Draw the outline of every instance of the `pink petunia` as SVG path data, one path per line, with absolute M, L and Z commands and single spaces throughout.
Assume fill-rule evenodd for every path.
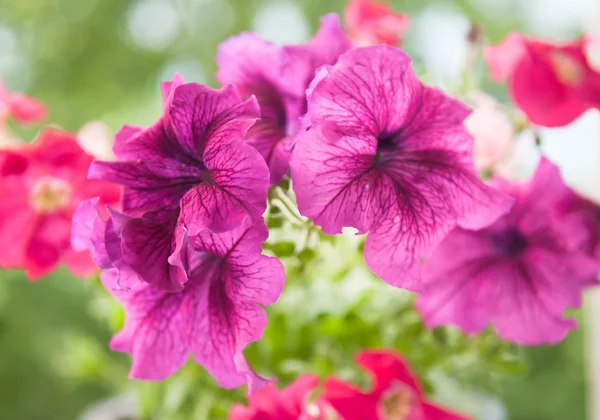
M 578 217 L 565 217 L 561 210 L 565 199 L 571 193 L 561 179 L 558 168 L 543 158 L 531 182 L 519 185 L 498 179 L 494 181 L 498 188 L 517 199 L 512 211 L 487 228 L 475 232 L 458 228 L 449 234 L 430 257 L 425 260 L 423 275 L 425 289 L 417 301 L 417 307 L 429 327 L 452 324 L 471 334 L 480 332 L 491 323 L 501 338 L 524 345 L 535 345 L 560 342 L 577 323 L 563 315 L 566 309 L 580 307 L 583 289 L 595 280 L 600 268 L 598 258 L 594 259 L 586 248 L 592 233 L 583 219 Z
M 190 257 L 190 278 L 181 292 L 175 293 L 159 290 L 146 282 L 138 281 L 128 290 L 122 289 L 118 283 L 117 270 L 109 270 L 102 273 L 102 279 L 105 286 L 124 306 L 126 315 L 124 328 L 112 338 L 110 345 L 113 350 L 132 354 L 133 361 L 129 377 L 150 380 L 162 380 L 179 370 L 188 360 L 189 354 L 215 378 L 219 386 L 230 389 L 247 383 L 251 393 L 263 386 L 268 381 L 254 373 L 245 360 L 243 351 L 247 344 L 260 339 L 267 322 L 263 306 L 273 304 L 280 295 L 284 280 L 283 265 L 275 258 L 261 255 L 261 243 L 269 236 L 263 221 L 253 224 L 248 217 L 241 225 L 225 233 L 213 233 L 203 229 L 190 245 L 194 248 Z
M 299 130 L 299 118 L 306 113 L 306 99 L 305 92 L 314 76 L 316 69 L 322 65 L 335 63 L 339 55 L 351 47 L 335 14 L 330 14 L 321 18 L 321 27 L 312 40 L 305 44 L 297 45 L 279 46 L 266 41 L 253 33 L 243 33 L 227 40 L 220 45 L 217 60 L 219 69 L 216 77 L 223 84 L 235 84 L 244 98 L 255 94 L 261 108 L 261 119 L 247 132 L 246 141 L 259 151 L 269 166 L 272 184 L 278 184 L 288 171 L 292 140 Z
M 473 140 L 462 124 L 470 111 L 463 104 L 435 89 L 422 85 L 411 68 L 410 59 L 399 49 L 381 45 L 354 49 L 342 55 L 335 66 L 321 69 L 309 93 L 308 114 L 312 127 L 300 136 L 291 158 L 292 178 L 300 212 L 313 220 L 328 234 L 340 233 L 343 226 L 351 226 L 368 235 L 365 245 L 365 260 L 373 272 L 392 285 L 416 291 L 421 289 L 420 259 L 457 225 L 473 229 L 487 226 L 510 208 L 512 200 L 484 184 L 478 179 L 473 162 Z
M 319 383 L 319 378 L 312 375 L 302 375 L 288 386 L 280 390 L 274 385 L 270 383 L 259 391 L 249 397 L 249 407 L 238 404 L 234 405 L 229 414 L 229 420 L 328 420 L 327 412 L 322 402 L 318 401 L 311 404 L 309 400 L 311 395 L 316 389 Z
M 407 362 L 394 352 L 386 350 L 367 350 L 359 353 L 356 358 L 356 362 L 368 372 L 374 381 L 370 390 L 365 391 L 336 378 L 330 378 L 325 383 L 322 398 L 332 406 L 341 416 L 345 420 L 468 420 L 466 416 L 452 412 L 429 401 L 422 390 L 418 379 L 411 370 Z
M 499 162 L 508 155 L 515 133 L 511 122 L 507 114 L 500 108 L 500 104 L 491 97 L 482 92 L 474 91 L 469 94 L 468 98 L 474 109 L 465 121 L 466 128 L 474 138 L 475 142 L 475 164 L 478 170 L 492 169 Z
M 266 207 L 266 197 L 269 184 L 269 171 L 260 154 L 242 140 L 246 132 L 259 116 L 258 105 L 254 97 L 242 102 L 235 86 L 229 85 L 217 91 L 194 83 L 186 84 L 177 76 L 175 82 L 162 84 L 164 99 L 164 114 L 154 125 L 145 129 L 125 125 L 116 136 L 114 149 L 118 162 L 95 161 L 90 167 L 89 176 L 94 179 L 108 180 L 123 185 L 122 206 L 124 215 L 116 231 L 120 241 L 106 244 L 115 254 L 119 254 L 131 269 L 145 281 L 163 290 L 180 291 L 187 280 L 187 269 L 180 269 L 170 262 L 181 258 L 178 253 L 187 251 L 182 243 L 206 228 L 216 232 L 223 232 L 239 226 L 247 216 L 254 221 L 261 220 Z
M 600 72 L 592 67 L 588 61 L 586 50 L 591 40 L 584 37 L 569 43 L 561 44 L 551 43 L 513 33 L 510 33 L 502 43 L 486 48 L 485 55 L 493 79 L 499 82 L 508 80 L 512 99 L 534 124 L 550 127 L 564 126 L 572 122 L 590 108 L 600 108 Z
M 34 143 L 15 146 L 8 150 L 0 150 L 0 244 L 0 267 L 24 269 L 29 279 L 35 280 L 51 272 L 63 261 L 76 276 L 86 276 L 92 274 L 97 268 L 87 251 L 76 252 L 70 248 L 71 218 L 80 201 L 93 197 L 99 197 L 103 203 L 114 205 L 118 204 L 119 190 L 117 186 L 104 182 L 87 180 L 87 172 L 93 157 L 87 154 L 79 147 L 74 134 L 49 129 L 44 131 Z
M 393 46 L 397 46 L 401 45 L 405 34 L 408 30 L 410 26 L 410 19 L 408 15 L 400 13 L 395 13 L 387 3 L 383 2 L 377 2 L 370 0 L 350 0 L 346 6 L 344 16 L 346 25 L 349 31 L 349 36 L 355 46 L 365 46 L 382 43 Z
M 7 90 L 0 79 L 0 121 L 6 118 L 11 117 L 20 124 L 38 123 L 47 119 L 47 112 L 46 108 L 42 102 L 34 98 L 30 97 L 18 92 L 11 92 Z

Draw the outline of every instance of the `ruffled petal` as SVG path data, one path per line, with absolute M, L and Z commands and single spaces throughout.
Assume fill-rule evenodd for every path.
M 146 215 L 141 218 L 133 218 L 125 222 L 121 234 L 121 246 L 123 259 L 144 281 L 158 289 L 170 292 L 177 292 L 182 290 L 184 284 L 188 279 L 188 274 L 185 269 L 177 265 L 172 265 L 168 262 L 176 250 L 182 251 L 182 246 L 176 242 L 185 240 L 185 234 L 181 235 L 176 234 L 176 230 L 182 227 L 177 225 L 176 214 L 165 213 Z
M 236 88 L 232 85 L 228 85 L 220 90 L 217 90 L 194 83 L 190 83 L 176 87 L 169 113 L 176 133 L 178 144 L 192 156 L 196 155 L 200 157 L 211 142 L 216 143 L 228 142 L 232 140 L 242 140 L 246 132 L 260 116 L 260 111 L 255 98 L 250 98 L 243 103 Z
M 214 143 L 205 151 L 204 160 L 207 167 L 207 175 L 203 182 L 188 191 L 181 200 L 181 218 L 189 232 L 189 236 L 195 236 L 201 229 L 208 228 L 217 232 L 226 231 L 240 224 L 248 216 L 254 221 L 259 220 L 266 209 L 266 199 L 269 182 L 269 171 L 263 159 L 255 149 L 241 141 L 236 141 L 228 143 Z
M 400 50 L 384 45 L 363 48 L 355 48 L 341 55 L 333 70 L 313 88 L 309 101 L 309 115 L 313 125 L 322 122 L 333 122 L 349 129 L 377 136 L 381 133 L 395 133 L 408 123 L 421 105 L 422 86 L 411 67 L 411 59 Z

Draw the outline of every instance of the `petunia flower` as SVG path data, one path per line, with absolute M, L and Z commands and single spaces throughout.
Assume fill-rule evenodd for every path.
M 91 275 L 97 268 L 87 251 L 76 252 L 70 248 L 71 217 L 81 201 L 91 197 L 99 197 L 104 204 L 116 205 L 119 201 L 119 187 L 105 182 L 87 180 L 88 167 L 94 158 L 80 149 L 74 134 L 49 129 L 42 132 L 33 144 L 22 144 L 0 152 L 0 244 L 0 267 L 5 268 L 17 268 L 24 269 L 29 279 L 35 280 L 55 270 L 62 261 L 77 276 Z
M 486 48 L 485 57 L 490 67 L 492 78 L 500 83 L 508 80 L 512 99 L 534 124 L 550 127 L 564 126 L 572 122 L 590 108 L 600 108 L 600 72 L 592 67 L 588 61 L 586 50 L 592 39 L 584 37 L 569 43 L 560 44 L 548 42 L 511 33 L 502 43 Z
M 266 196 L 269 183 L 269 171 L 260 154 L 242 140 L 246 132 L 259 116 L 258 104 L 253 97 L 242 102 L 235 87 L 230 85 L 218 90 L 192 83 L 185 85 L 179 76 L 174 82 L 162 84 L 164 99 L 164 114 L 154 125 L 145 129 L 125 125 L 116 136 L 114 150 L 118 162 L 95 161 L 90 168 L 89 175 L 92 179 L 103 179 L 123 185 L 122 202 L 123 213 L 129 218 L 120 231 L 120 247 L 129 265 L 147 282 L 163 290 L 179 291 L 186 280 L 187 274 L 170 275 L 174 269 L 169 260 L 180 258 L 175 253 L 184 250 L 181 242 L 188 236 L 196 236 L 204 227 L 219 233 L 239 226 L 247 216 L 254 221 L 261 220 L 266 207 Z
M 181 292 L 176 293 L 160 290 L 143 281 L 139 281 L 126 291 L 119 286 L 116 269 L 103 272 L 101 276 L 106 289 L 123 304 L 126 314 L 124 328 L 112 338 L 110 345 L 113 350 L 130 353 L 134 359 L 129 377 L 150 380 L 162 380 L 179 370 L 187 361 L 189 354 L 215 378 L 219 386 L 230 389 L 248 383 L 250 392 L 256 391 L 268 381 L 254 373 L 242 355 L 246 344 L 260 339 L 267 322 L 263 306 L 273 304 L 280 295 L 284 280 L 283 265 L 275 258 L 261 255 L 261 243 L 269 236 L 266 226 L 260 221 L 254 224 L 247 218 L 242 224 L 225 233 L 213 233 L 205 229 L 198 233 L 192 244 L 193 253 L 190 257 L 190 278 Z
M 349 31 L 349 35 L 354 45 L 361 46 L 365 46 L 382 43 L 393 46 L 397 46 L 401 45 L 405 34 L 408 30 L 410 26 L 410 19 L 408 15 L 400 13 L 395 13 L 387 3 L 368 0 L 350 0 L 346 6 L 344 17 L 345 23 Z
M 243 33 L 227 40 L 220 44 L 217 59 L 219 69 L 216 76 L 220 83 L 236 85 L 243 97 L 256 96 L 261 108 L 261 119 L 247 132 L 246 141 L 259 151 L 269 166 L 272 184 L 278 184 L 288 171 L 292 140 L 299 130 L 299 118 L 306 113 L 306 99 L 305 92 L 314 76 L 316 69 L 322 65 L 335 63 L 340 54 L 351 47 L 335 14 L 330 14 L 321 18 L 321 27 L 312 40 L 305 44 L 298 45 L 280 46 L 271 43 L 252 33 Z
M 323 402 L 318 400 L 313 403 L 309 401 L 311 395 L 316 389 L 319 383 L 319 378 L 312 375 L 300 375 L 294 382 L 281 390 L 271 383 L 249 397 L 249 407 L 239 404 L 235 404 L 229 413 L 228 420 L 329 420 L 337 417 L 330 417 Z
M 322 396 L 341 416 L 345 420 L 467 420 L 466 416 L 452 412 L 429 401 L 426 397 L 415 374 L 411 370 L 407 362 L 394 352 L 387 350 L 367 350 L 359 353 L 356 358 L 356 362 L 369 373 L 373 380 L 373 384 L 371 390 L 365 391 L 336 378 L 330 378 L 325 383 Z
M 515 135 L 513 127 L 506 113 L 501 109 L 499 104 L 491 97 L 482 92 L 474 91 L 469 94 L 468 98 L 474 109 L 465 121 L 466 128 L 474 138 L 475 164 L 478 170 L 482 170 L 491 169 L 509 153 L 511 143 Z
M 513 201 L 478 180 L 473 161 L 473 141 L 463 124 L 470 111 L 463 104 L 435 89 L 422 85 L 411 68 L 411 61 L 401 50 L 382 45 L 350 50 L 342 55 L 335 66 L 321 69 L 313 84 L 308 101 L 308 115 L 313 126 L 299 138 L 291 159 L 292 178 L 300 213 L 310 218 L 328 234 L 340 233 L 344 226 L 354 227 L 361 233 L 368 233 L 365 245 L 365 260 L 373 272 L 392 285 L 416 291 L 421 289 L 420 272 L 420 258 L 432 249 L 456 225 L 472 229 L 481 228 L 488 225 L 509 209 Z
M 9 92 L 0 79 L 0 121 L 10 117 L 20 124 L 25 124 L 41 122 L 47 118 L 47 109 L 41 101 L 18 92 Z
M 452 324 L 471 334 L 478 333 L 491 324 L 502 339 L 524 345 L 538 345 L 544 343 L 556 343 L 564 339 L 568 331 L 576 327 L 576 322 L 563 314 L 567 308 L 576 308 L 581 305 L 582 291 L 595 278 L 600 269 L 600 263 L 582 249 L 589 240 L 589 232 L 581 219 L 563 217 L 559 211 L 568 190 L 561 178 L 558 168 L 543 158 L 529 183 L 519 185 L 496 179 L 495 183 L 502 191 L 515 197 L 516 203 L 512 211 L 487 228 L 477 231 L 457 229 L 448 235 L 430 257 L 425 260 L 423 275 L 425 290 L 417 299 L 417 308 L 429 327 Z

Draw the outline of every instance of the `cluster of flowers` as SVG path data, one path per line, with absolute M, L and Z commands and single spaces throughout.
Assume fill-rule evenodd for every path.
M 229 414 L 229 420 L 333 420 L 341 418 L 345 420 L 407 420 L 411 419 L 434 420 L 468 420 L 466 416 L 453 412 L 427 400 L 418 380 L 406 362 L 394 352 L 389 350 L 364 350 L 355 355 L 357 364 L 367 371 L 372 380 L 372 388 L 366 391 L 335 377 L 326 378 L 319 396 L 315 396 L 320 379 L 312 375 L 302 375 L 285 389 L 278 390 L 273 384 L 269 384 L 249 397 L 249 406 L 234 405 Z
M 284 286 L 284 268 L 276 258 L 263 255 L 261 245 L 269 235 L 263 217 L 269 188 L 290 175 L 300 214 L 309 218 L 327 234 L 338 234 L 347 226 L 366 236 L 364 258 L 371 271 L 389 284 L 419 293 L 416 306 L 429 326 L 453 324 L 471 334 L 493 325 L 502 338 L 524 345 L 559 342 L 576 324 L 563 311 L 580 306 L 583 289 L 597 283 L 600 269 L 600 207 L 566 187 L 556 166 L 543 157 L 532 180 L 518 185 L 496 176 L 483 183 L 474 164 L 473 138 L 464 124 L 471 111 L 462 103 L 439 90 L 422 84 L 411 67 L 411 60 L 398 46 L 409 19 L 393 13 L 387 5 L 355 0 L 347 7 L 348 36 L 334 14 L 323 17 L 318 33 L 306 44 L 278 46 L 248 32 L 232 37 L 219 46 L 217 80 L 224 86 L 218 90 L 185 81 L 177 74 L 172 82 L 162 83 L 163 114 L 151 128 L 125 126 L 117 133 L 113 149 L 117 161 L 95 161 L 78 146 L 74 135 L 53 130 L 45 131 L 34 144 L 0 151 L 0 240 L 13 246 L 1 248 L 0 266 L 25 267 L 30 278 L 40 277 L 64 260 L 77 275 L 90 274 L 89 255 L 102 270 L 103 285 L 126 307 L 125 327 L 111 341 L 111 349 L 133 354 L 132 378 L 161 380 L 176 372 L 186 361 L 189 353 L 227 389 L 247 384 L 252 393 L 269 381 L 253 372 L 242 354 L 247 344 L 260 338 L 267 322 L 264 307 L 276 302 Z M 589 39 L 562 46 L 512 35 L 502 44 L 485 50 L 494 79 L 509 80 L 513 100 L 534 124 L 549 126 L 567 125 L 589 108 L 600 107 L 600 75 L 585 54 Z M 336 392 L 347 387 L 330 381 L 323 398 L 343 414 L 346 398 Z M 0 110 L 19 118 L 19 100 L 5 94 Z M 364 354 L 358 361 L 379 376 L 371 361 L 385 356 Z M 314 379 L 301 379 L 297 387 L 312 390 Z M 421 398 L 417 385 L 407 378 L 412 397 Z M 237 408 L 238 418 L 257 418 Z M 119 203 L 114 183 L 121 186 Z M 376 385 L 376 395 L 388 395 Z M 263 393 L 276 393 L 270 384 Z M 396 394 L 392 401 L 405 401 Z

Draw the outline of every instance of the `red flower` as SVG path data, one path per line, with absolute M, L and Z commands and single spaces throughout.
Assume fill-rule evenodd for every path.
M 365 46 L 374 44 L 383 43 L 394 46 L 400 45 L 403 40 L 404 34 L 408 29 L 410 25 L 410 20 L 407 15 L 399 13 L 394 13 L 388 4 L 384 3 L 373 2 L 370 0 L 350 0 L 346 7 L 344 16 L 346 25 L 349 31 L 349 37 L 355 45 Z
M 63 261 L 75 275 L 87 276 L 97 269 L 88 252 L 75 252 L 70 247 L 71 218 L 77 205 L 84 199 L 99 196 L 104 203 L 113 204 L 118 202 L 119 191 L 117 186 L 104 182 L 87 180 L 87 172 L 93 157 L 85 153 L 78 145 L 74 134 L 53 130 L 45 130 L 33 144 L 24 144 L 8 150 L 0 150 L 0 268 L 23 268 L 32 281 L 49 273 Z
M 279 390 L 274 384 L 270 383 L 249 397 L 249 408 L 239 404 L 234 405 L 229 414 L 229 420 L 325 420 L 329 418 L 323 402 L 318 402 L 313 405 L 309 405 L 309 399 L 311 394 L 317 386 L 319 381 L 318 377 L 310 375 L 301 375 L 297 380 L 284 389 Z
M 366 392 L 336 378 L 328 379 L 325 384 L 322 397 L 326 401 L 339 413 L 344 420 L 465 420 L 469 418 L 449 411 L 430 402 L 426 398 L 417 379 L 406 362 L 393 351 L 379 350 L 361 351 L 356 358 L 356 362 L 371 374 L 374 380 L 372 389 Z
M 47 112 L 46 108 L 42 102 L 36 99 L 17 92 L 9 92 L 5 87 L 1 80 L 0 82 L 0 120 L 10 117 L 14 118 L 18 123 L 23 124 L 41 122 L 47 118 Z
M 591 66 L 586 55 L 586 50 L 592 40 L 584 37 L 570 43 L 554 44 L 512 33 L 502 43 L 487 48 L 484 55 L 490 67 L 492 78 L 498 82 L 509 81 L 511 95 L 514 101 L 533 123 L 544 126 L 555 127 L 569 124 L 590 108 L 600 108 L 600 73 Z

